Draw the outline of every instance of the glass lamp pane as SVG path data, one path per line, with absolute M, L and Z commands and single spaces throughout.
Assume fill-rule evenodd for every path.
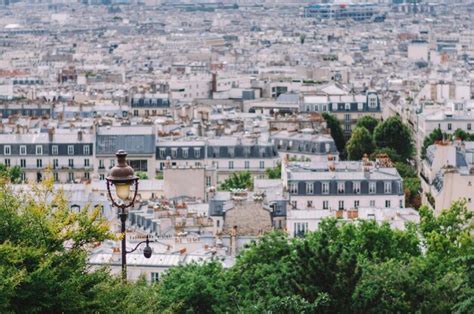
M 121 183 L 119 184 L 115 184 L 116 192 L 117 196 L 122 200 L 124 201 L 127 200 L 130 194 L 130 184 L 125 183 Z

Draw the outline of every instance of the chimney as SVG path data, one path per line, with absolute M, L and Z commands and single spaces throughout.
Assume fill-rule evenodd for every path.
M 231 246 L 231 256 L 236 256 L 237 250 L 236 235 L 237 237 L 237 226 L 235 225 L 231 231 L 231 240 L 230 238 Z
M 53 128 L 49 128 L 48 131 L 48 136 L 49 142 L 53 142 L 55 130 L 54 127 Z

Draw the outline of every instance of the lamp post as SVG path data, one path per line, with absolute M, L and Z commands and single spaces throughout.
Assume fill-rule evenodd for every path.
M 145 241 L 140 242 L 133 250 L 129 251 L 126 250 L 126 221 L 128 217 L 128 213 L 127 208 L 133 207 L 138 191 L 138 177 L 135 176 L 133 168 L 128 165 L 126 161 L 127 154 L 123 149 L 116 152 L 117 164 L 111 170 L 109 175 L 106 179 L 106 182 L 108 194 L 113 206 L 117 207 L 119 210 L 119 215 L 121 223 L 121 232 L 122 236 L 121 243 L 121 260 L 122 278 L 125 282 L 127 278 L 126 259 L 126 254 L 134 252 L 141 244 L 146 243 L 146 246 L 144 250 L 144 255 L 146 258 L 150 258 L 152 253 L 151 247 L 150 249 L 148 235 Z M 113 197 L 111 190 L 111 185 L 115 186 L 115 193 L 118 200 Z M 130 199 L 131 192 L 130 189 L 133 184 L 134 190 L 132 198 Z

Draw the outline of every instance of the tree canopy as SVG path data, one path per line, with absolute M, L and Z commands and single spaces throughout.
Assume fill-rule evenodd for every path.
M 247 189 L 252 190 L 253 186 L 253 179 L 250 172 L 248 171 L 245 171 L 241 172 L 237 172 L 233 173 L 226 179 L 221 183 L 220 188 L 221 190 L 226 191 L 230 191 L 234 189 Z
M 367 115 L 362 117 L 357 120 L 356 127 L 363 127 L 367 129 L 371 135 L 372 135 L 375 129 L 378 125 L 380 122 L 379 120 L 371 116 L 370 116 Z
M 382 148 L 386 147 L 391 148 L 397 152 L 404 160 L 411 158 L 414 153 L 414 146 L 411 132 L 407 125 L 404 124 L 398 116 L 394 116 L 389 118 L 382 123 L 377 126 L 374 131 L 374 140 L 377 147 Z
M 184 265 L 168 270 L 157 283 L 149 284 L 142 279 L 135 283 L 124 283 L 104 270 L 93 271 L 87 267 L 86 260 L 89 247 L 101 241 L 114 237 L 96 210 L 84 210 L 72 214 L 62 193 L 53 192 L 52 181 L 47 180 L 28 192 L 13 192 L 8 184 L 0 184 L 0 312 L 55 313 L 264 313 L 378 313 L 396 312 L 471 313 L 474 308 L 474 228 L 473 213 L 468 210 L 464 202 L 457 202 L 436 216 L 430 208 L 422 206 L 419 211 L 421 218 L 420 225 L 408 224 L 403 231 L 392 229 L 388 223 L 379 224 L 374 221 L 361 221 L 350 223 L 335 219 L 324 220 L 317 231 L 307 233 L 302 237 L 289 239 L 285 233 L 276 231 L 265 234 L 242 250 L 232 267 L 225 269 L 219 260 Z
M 347 152 L 347 156 L 349 160 L 361 160 L 364 154 L 371 155 L 375 148 L 372 137 L 369 131 L 364 127 L 359 126 L 354 129 L 352 133 L 351 137 L 347 143 L 346 148 Z
M 341 126 L 339 122 L 335 116 L 331 114 L 325 112 L 321 114 L 325 120 L 327 124 L 327 127 L 330 129 L 331 135 L 335 142 L 335 144 L 340 154 L 344 155 L 345 149 L 345 140 L 343 131 Z

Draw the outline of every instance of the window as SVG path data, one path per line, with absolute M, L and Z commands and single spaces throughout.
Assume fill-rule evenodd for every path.
M 139 111 L 138 110 L 134 110 L 133 114 L 134 116 L 138 116 L 139 115 Z
M 84 159 L 84 167 L 89 167 L 90 166 L 90 162 L 89 159 Z
M 178 158 L 177 157 L 177 148 L 172 148 L 171 151 L 171 157 L 174 159 Z
M 105 168 L 104 165 L 104 160 L 100 159 L 99 162 L 99 169 L 104 169 Z
M 20 155 L 26 155 L 27 153 L 27 149 L 26 145 L 21 145 L 20 148 Z
M 99 180 L 104 180 L 105 179 L 105 175 L 104 174 L 100 174 L 99 176 Z
M 58 155 L 58 145 L 53 145 L 52 148 L 52 152 L 51 150 L 52 155 Z
M 390 182 L 384 182 L 384 193 L 386 194 L 390 194 L 392 191 L 392 183 Z
M 374 182 L 369 182 L 369 194 L 375 194 L 376 192 L 376 183 Z
M 249 161 L 245 161 L 244 164 L 245 169 L 249 169 Z
M 69 182 L 73 182 L 74 180 L 74 173 L 70 172 L 68 174 L 68 180 Z
M 313 203 L 312 200 L 308 200 L 307 203 L 307 208 L 312 208 L 313 207 Z
M 42 159 L 37 159 L 36 162 L 37 168 L 42 168 Z
M 194 157 L 196 158 L 200 158 L 200 148 L 194 148 Z
M 308 183 L 310 182 L 306 183 L 306 194 L 313 194 L 314 190 L 314 184 L 312 183 Z
M 111 159 L 110 162 L 110 168 L 114 167 L 115 165 L 115 159 Z
M 297 237 L 303 237 L 308 230 L 308 223 L 306 222 L 304 223 L 294 223 L 294 236 Z
M 158 282 L 159 280 L 159 273 L 155 272 L 151 272 L 151 282 Z
M 85 172 L 84 174 L 84 178 L 86 179 L 90 179 L 90 175 L 89 172 Z
M 404 207 L 403 200 L 400 200 L 399 203 L 399 207 L 402 208 Z
M 83 155 L 90 155 L 90 147 L 89 145 L 85 145 L 84 147 L 83 145 Z
M 228 165 L 229 167 L 229 169 L 234 169 L 234 162 L 233 161 L 229 161 Z
M 467 126 L 467 130 L 471 130 L 471 123 L 468 123 Z
M 10 167 L 11 163 L 10 164 L 10 159 L 5 159 L 5 165 L 6 167 Z
M 359 200 L 355 200 L 354 203 L 354 208 L 357 209 L 358 209 L 360 205 Z
M 345 131 L 347 132 L 351 132 L 351 125 L 349 124 L 345 124 L 344 128 L 345 126 Z
M 322 184 L 322 194 L 329 194 L 329 183 L 325 182 L 323 183 Z
M 21 172 L 20 177 L 21 182 L 25 182 L 26 180 L 26 176 L 24 172 Z
M 234 157 L 235 151 L 234 147 L 228 147 L 228 153 L 230 157 Z
M 54 172 L 53 177 L 54 175 L 54 180 L 55 182 L 59 182 L 59 174 L 56 172 Z
M 297 194 L 298 192 L 298 187 L 297 183 L 290 183 L 289 186 L 289 192 L 292 194 Z
M 363 111 L 363 103 L 358 103 L 358 111 Z
M 53 167 L 54 169 L 58 168 L 58 159 L 53 159 Z
M 339 193 L 337 194 L 344 194 L 345 190 L 345 183 L 343 182 L 338 182 L 337 186 L 338 186 L 337 192 Z
M 294 209 L 297 209 L 297 201 L 291 201 L 291 204 Z
M 356 194 L 360 194 L 361 191 L 361 187 L 360 182 L 353 182 L 353 193 Z
M 369 205 L 370 203 L 370 207 L 375 207 L 375 200 L 370 200 Z
M 448 123 L 448 130 L 452 130 L 452 124 L 450 123 Z
M 20 166 L 24 168 L 25 166 L 26 168 L 26 160 L 24 159 L 20 159 Z
M 11 146 L 9 145 L 5 145 L 4 148 L 4 155 L 11 155 Z
M 349 122 L 351 117 L 351 115 L 349 114 L 345 114 L 344 116 L 344 120 L 347 122 Z
M 42 145 L 36 145 L 35 150 L 36 155 L 43 155 L 43 149 Z
M 74 167 L 74 160 L 72 159 L 68 159 L 68 166 L 70 167 Z
M 338 203 L 338 209 L 340 210 L 344 210 L 344 201 L 340 200 Z
M 265 165 L 264 161 L 260 161 L 259 163 L 259 167 L 260 169 L 264 169 Z
M 391 201 L 390 200 L 386 200 L 385 202 L 385 206 L 386 208 L 390 208 L 391 206 Z
M 323 209 L 329 209 L 328 201 L 326 200 L 324 201 L 323 202 Z
M 160 148 L 159 151 L 159 155 L 160 159 L 165 159 L 165 148 Z
M 188 158 L 189 153 L 189 149 L 187 148 L 183 148 L 182 151 L 182 157 L 184 158 Z
M 211 186 L 211 176 L 206 176 L 206 186 L 209 187 Z
M 348 111 L 352 108 L 351 107 L 350 103 L 345 103 L 345 110 Z
M 376 108 L 377 106 L 377 96 L 373 95 L 371 95 L 370 97 L 369 95 L 368 104 L 369 108 Z
M 67 152 L 68 150 L 68 155 L 74 155 L 74 145 L 68 145 Z

